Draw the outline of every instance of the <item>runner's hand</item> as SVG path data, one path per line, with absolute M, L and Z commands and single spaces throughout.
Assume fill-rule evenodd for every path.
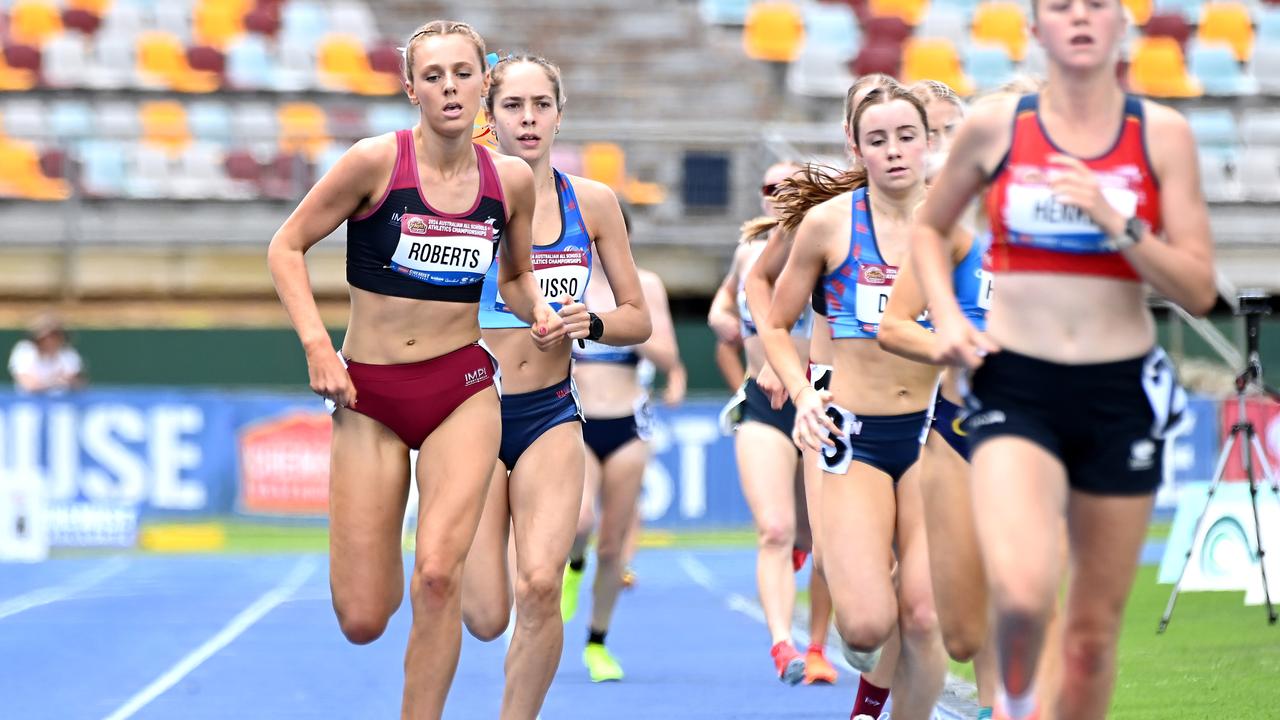
M 796 410 L 795 421 L 792 434 L 793 442 L 802 449 L 809 449 L 821 453 L 824 447 L 835 447 L 828 437 L 832 434 L 841 435 L 840 430 L 826 414 L 826 406 L 833 400 L 830 391 L 820 391 L 806 385 L 794 399 Z
M 756 380 L 758 386 L 769 398 L 772 409 L 779 410 L 783 407 L 787 399 L 786 389 L 781 380 L 770 365 L 766 363 L 758 374 Z
M 559 300 L 562 307 L 559 315 L 566 329 L 566 333 L 570 339 L 579 339 L 586 338 L 590 331 L 590 318 L 587 308 L 583 303 L 574 301 L 572 297 L 566 295 Z
M 307 360 L 311 390 L 320 396 L 335 403 L 339 407 L 354 407 L 356 403 L 356 390 L 345 367 L 330 345 L 323 348 L 307 352 Z
M 549 304 L 544 301 L 540 301 L 534 310 L 534 321 L 529 328 L 535 344 L 538 349 L 545 352 L 554 348 L 565 338 L 566 332 L 564 321 Z
M 1123 233 L 1126 218 L 1108 201 L 1103 193 L 1096 174 L 1080 160 L 1074 157 L 1059 154 L 1050 156 L 1049 185 L 1059 201 L 1080 208 L 1105 232 L 1111 237 Z
M 949 321 L 934 320 L 935 339 L 935 356 L 934 360 L 937 364 L 957 366 L 974 369 L 982 364 L 986 355 L 999 351 L 999 346 L 985 333 L 980 331 L 966 318 L 961 316 Z

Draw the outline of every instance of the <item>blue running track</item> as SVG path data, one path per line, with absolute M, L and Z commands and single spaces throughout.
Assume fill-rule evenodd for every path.
M 403 653 L 410 618 L 406 602 L 381 640 L 363 648 L 350 645 L 340 636 L 330 604 L 324 555 L 222 555 L 166 556 L 131 554 L 57 559 L 37 565 L 0 565 L 0 717 L 12 720 L 74 720 L 275 718 L 391 718 L 398 717 Z M 567 626 L 564 656 L 542 713 L 543 720 L 578 719 L 848 718 L 856 684 L 847 667 L 834 687 L 785 686 L 776 679 L 768 652 L 769 640 L 755 603 L 753 550 L 643 550 L 636 559 L 639 586 L 622 596 L 608 642 L 628 674 L 624 682 L 592 686 L 580 661 L 590 596 L 585 581 L 579 616 Z M 464 634 L 462 656 L 445 715 L 458 720 L 498 717 L 505 642 L 481 643 Z

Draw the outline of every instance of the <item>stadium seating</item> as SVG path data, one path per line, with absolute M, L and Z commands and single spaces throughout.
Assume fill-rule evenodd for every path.
M 1233 49 L 1236 61 L 1245 62 L 1251 57 L 1254 41 L 1254 31 L 1249 9 L 1241 2 L 1227 1 L 1229 2 L 1210 2 L 1205 4 L 1201 11 L 1197 34 L 1198 40 L 1203 43 L 1220 42 L 1228 45 Z
M 1027 19 L 1022 6 L 1014 2 L 984 2 L 977 7 L 973 15 L 972 38 L 975 43 L 988 44 L 1001 44 L 1007 49 L 1010 57 L 1015 61 L 1021 61 L 1025 54 L 1028 41 Z
M 967 48 L 964 53 L 964 70 L 978 91 L 992 90 L 1000 86 L 1015 74 L 1015 67 L 1003 46 L 990 46 L 974 45 Z
M 1258 79 L 1260 91 L 1269 95 L 1280 95 L 1280 45 L 1261 44 L 1255 49 L 1251 67 L 1253 76 Z
M 1151 16 L 1144 29 L 1145 35 L 1149 37 L 1167 37 L 1176 40 L 1180 49 L 1184 49 L 1191 34 L 1192 29 L 1184 15 L 1178 12 L 1171 13 L 1165 12 L 1157 12 Z
M 1239 159 L 1236 150 L 1229 148 L 1202 148 L 1199 154 L 1202 190 L 1207 201 L 1212 202 L 1237 202 L 1245 198 L 1241 181 Z
M 1124 0 L 1123 4 L 1128 11 L 1133 23 L 1140 27 L 1146 25 L 1153 11 L 1153 0 Z
M 909 25 L 914 26 L 919 24 L 923 19 L 929 6 L 928 0 L 868 0 L 868 10 L 871 15 L 877 17 L 896 17 L 901 19 Z
M 912 38 L 904 45 L 901 78 L 902 83 L 910 84 L 927 79 L 938 80 L 948 85 L 960 95 L 967 96 L 973 92 L 972 82 L 965 76 L 956 47 L 949 41 L 944 39 Z
M 798 8 L 790 2 L 758 2 L 752 5 L 745 19 L 743 35 L 743 45 L 746 56 L 756 60 L 787 63 L 797 58 L 805 33 L 804 20 Z
M 1188 63 L 1190 70 L 1196 77 L 1202 86 L 1205 94 L 1215 96 L 1236 96 L 1257 94 L 1259 90 L 1259 83 L 1253 75 L 1241 69 L 1231 48 L 1225 44 L 1197 42 L 1190 49 Z
M 1212 148 L 1216 149 L 1235 148 L 1240 142 L 1240 130 L 1232 112 L 1224 108 L 1199 108 L 1187 110 L 1186 116 L 1200 149 Z
M 1240 168 L 1241 182 L 1245 199 L 1258 202 L 1280 202 L 1280 149 L 1273 147 L 1252 147 L 1240 157 Z
M 699 10 L 704 22 L 711 25 L 743 26 L 753 0 L 699 0 Z
M 39 46 L 52 37 L 62 32 L 62 14 L 57 4 L 51 0 L 15 0 L 9 8 L 8 19 L 8 39 L 14 43 Z
M 1135 92 L 1155 97 L 1176 98 L 1200 96 L 1203 91 L 1198 81 L 1188 73 L 1180 46 L 1175 39 L 1166 37 L 1146 37 L 1138 39 L 1133 48 L 1128 73 L 1129 87 Z

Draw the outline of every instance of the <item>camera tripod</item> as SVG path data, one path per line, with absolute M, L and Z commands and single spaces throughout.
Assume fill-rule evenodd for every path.
M 1260 390 L 1274 401 L 1280 402 L 1280 393 L 1262 382 L 1262 368 L 1258 348 L 1260 318 L 1269 313 L 1265 296 L 1241 294 L 1238 313 L 1245 317 L 1247 350 L 1246 367 L 1235 379 L 1237 419 L 1230 429 L 1216 463 L 1213 479 L 1207 493 L 1205 506 L 1195 524 L 1182 569 L 1175 583 L 1156 632 L 1163 633 L 1168 626 L 1203 523 L 1226 471 L 1226 466 L 1233 450 L 1238 442 L 1245 476 L 1249 484 L 1257 547 L 1254 556 L 1258 561 L 1269 624 L 1277 624 L 1277 614 L 1270 597 L 1258 506 L 1259 487 L 1264 481 L 1269 484 L 1274 497 L 1280 503 L 1280 484 L 1272 470 L 1264 448 L 1253 423 L 1246 414 L 1245 394 L 1251 387 Z M 1260 472 L 1255 473 L 1255 456 Z

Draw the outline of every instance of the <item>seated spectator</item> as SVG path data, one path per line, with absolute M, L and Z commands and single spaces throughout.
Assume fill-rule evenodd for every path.
M 29 338 L 19 341 L 12 350 L 8 367 L 17 391 L 24 393 L 60 394 L 84 386 L 83 368 L 80 355 L 68 342 L 65 331 L 59 318 L 52 314 L 41 314 L 29 325 Z

